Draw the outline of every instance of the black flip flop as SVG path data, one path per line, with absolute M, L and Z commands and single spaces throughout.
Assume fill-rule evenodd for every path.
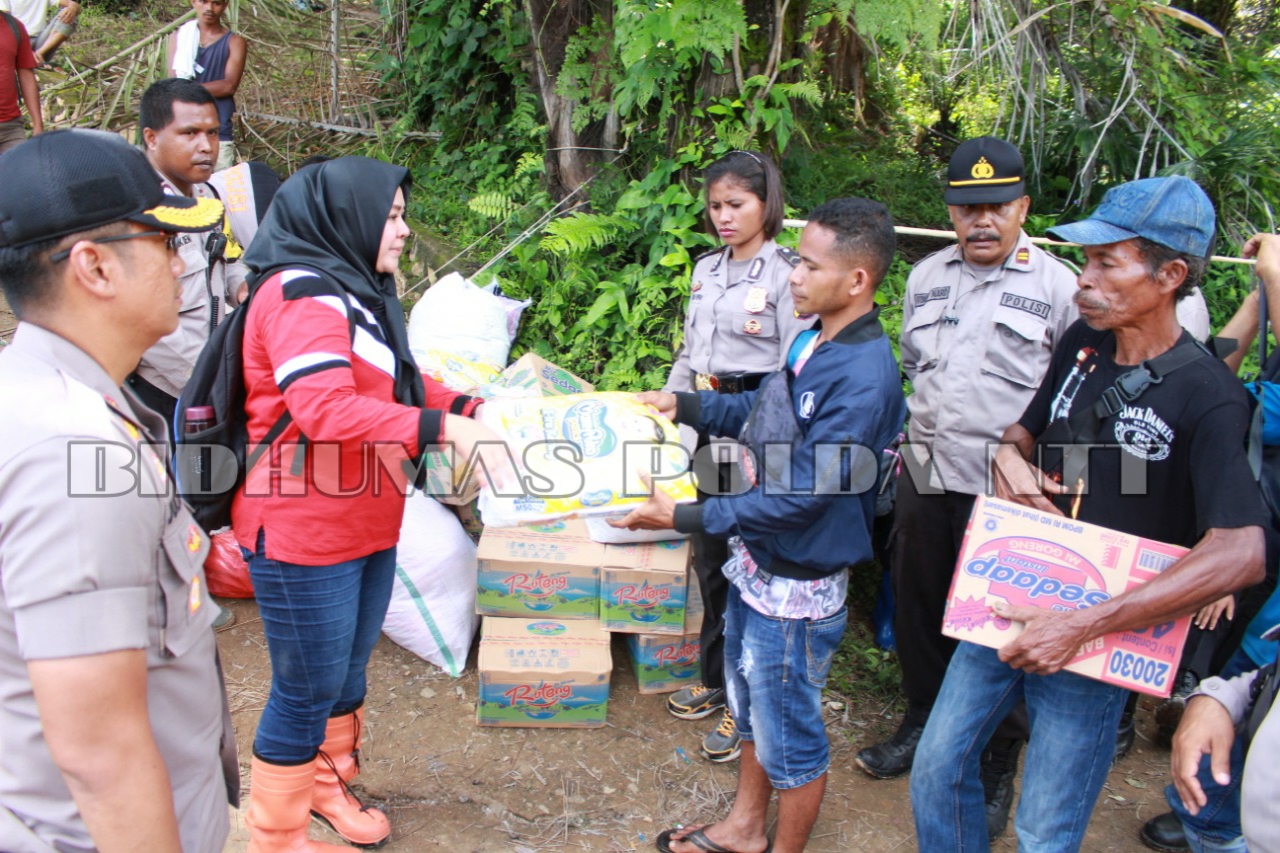
M 705 853 L 736 853 L 717 844 L 708 837 L 701 828 L 689 832 L 679 840 L 689 843 Z M 657 850 L 661 853 L 674 853 L 670 845 L 675 834 L 684 831 L 681 829 L 670 829 L 664 831 L 657 836 L 655 844 Z M 772 849 L 772 842 L 769 841 L 763 853 L 769 853 Z

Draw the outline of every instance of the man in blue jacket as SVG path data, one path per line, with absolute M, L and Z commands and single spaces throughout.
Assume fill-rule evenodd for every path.
M 872 559 L 871 535 L 880 455 L 898 434 L 907 413 L 897 367 L 873 297 L 893 258 L 895 239 L 891 217 L 883 205 L 862 199 L 837 199 L 814 209 L 799 245 L 800 262 L 789 278 L 797 312 L 818 315 L 819 324 L 795 341 L 785 370 L 767 377 L 757 391 L 740 394 L 646 392 L 639 397 L 673 419 L 714 435 L 737 436 L 744 448 L 741 463 L 749 489 L 739 494 L 714 497 L 703 504 L 676 506 L 660 491 L 614 526 L 709 533 L 730 538 L 730 557 L 722 569 L 730 583 L 725 630 L 727 699 L 743 739 L 737 794 L 729 815 L 717 824 L 664 831 L 657 839 L 658 850 L 681 853 L 723 849 L 749 853 L 769 849 L 765 816 L 772 791 L 780 793 L 774 853 L 802 851 L 818 814 L 825 788 L 830 751 L 822 718 L 821 690 L 845 627 L 848 566 Z

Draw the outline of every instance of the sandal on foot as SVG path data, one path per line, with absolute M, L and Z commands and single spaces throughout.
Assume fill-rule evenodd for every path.
M 736 853 L 717 844 L 706 835 L 703 829 L 699 828 L 691 831 L 677 840 L 687 842 L 705 853 Z M 684 831 L 680 829 L 670 829 L 664 831 L 657 836 L 656 847 L 660 853 L 675 853 L 670 846 L 676 833 Z M 769 853 L 772 849 L 772 842 L 769 841 L 763 853 Z

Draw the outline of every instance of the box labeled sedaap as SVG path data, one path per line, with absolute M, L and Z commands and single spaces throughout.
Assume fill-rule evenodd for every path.
M 632 633 L 679 635 L 685 633 L 685 617 L 689 572 L 690 545 L 688 541 L 673 540 L 647 543 L 606 545 L 601 573 L 600 620 L 609 631 Z
M 531 396 L 555 396 L 567 394 L 586 393 L 594 391 L 594 387 L 582 379 L 533 353 L 526 353 L 502 372 L 501 381 L 509 390 L 522 392 Z
M 598 619 L 600 604 L 600 567 L 603 563 L 605 546 L 590 539 L 583 524 L 576 520 L 563 520 L 530 526 L 509 528 L 486 527 L 478 545 L 478 572 L 477 613 L 488 616 L 506 616 L 522 618 L 549 617 L 564 619 Z
M 479 693 L 477 703 L 477 723 L 482 726 L 527 727 L 600 727 L 605 724 L 612 666 L 609 634 L 596 622 L 488 617 L 484 620 L 479 656 Z
M 700 636 L 696 633 L 675 635 L 627 634 L 627 643 L 640 694 L 668 693 L 690 684 L 698 683 L 701 677 L 700 662 Z
M 995 616 L 989 607 L 1000 599 L 1015 605 L 1062 611 L 1079 610 L 1098 604 L 1152 579 L 1177 561 L 1188 549 L 1041 512 L 1016 504 L 980 496 L 975 503 L 951 586 L 942 628 L 945 635 L 993 648 L 1001 648 L 1020 634 L 1024 625 Z M 1110 684 L 1162 697 L 1170 695 L 1190 624 L 1190 616 L 1144 629 L 1107 634 L 1084 644 L 1065 669 Z

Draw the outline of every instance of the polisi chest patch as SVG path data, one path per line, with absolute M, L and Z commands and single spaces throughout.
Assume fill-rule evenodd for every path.
M 1047 303 L 1012 293 L 1005 293 L 1001 295 L 1000 306 L 1013 308 L 1033 315 L 1042 319 L 1048 319 L 1051 311 L 1051 306 Z

